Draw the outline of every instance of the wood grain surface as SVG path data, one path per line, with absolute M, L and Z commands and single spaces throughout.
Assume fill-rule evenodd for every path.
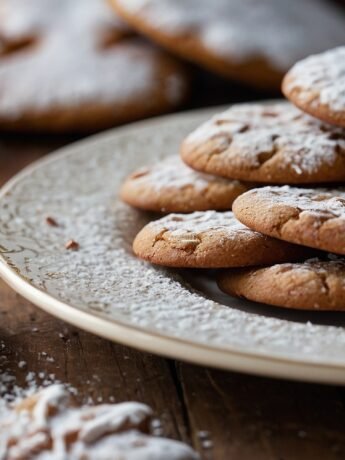
M 345 459 L 345 393 L 342 388 L 274 380 L 209 369 L 172 361 L 126 348 L 77 329 L 43 312 L 22 298 L 0 281 L 0 342 L 5 345 L 1 351 L 0 372 L 14 374 L 19 385 L 25 386 L 25 379 L 29 371 L 46 374 L 54 374 L 57 379 L 71 384 L 77 388 L 80 401 L 138 400 L 149 404 L 161 420 L 163 434 L 189 443 L 200 452 L 202 458 L 209 460 L 290 460 Z M 4 182 L 18 170 L 57 147 L 68 143 L 71 139 L 43 139 L 8 136 L 0 141 L 0 184 Z M 26 362 L 24 367 L 17 366 L 20 361 Z

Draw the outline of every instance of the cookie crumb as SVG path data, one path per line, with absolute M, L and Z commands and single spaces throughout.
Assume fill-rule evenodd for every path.
M 78 250 L 80 246 L 79 243 L 72 239 L 70 240 L 65 244 L 65 248 L 68 250 Z
M 47 216 L 46 219 L 46 223 L 51 226 L 56 227 L 60 226 L 59 225 L 57 221 L 52 217 L 51 216 Z

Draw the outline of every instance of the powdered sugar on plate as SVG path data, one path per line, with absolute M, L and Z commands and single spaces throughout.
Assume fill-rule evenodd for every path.
M 148 216 L 119 203 L 117 193 L 123 179 L 133 170 L 133 164 L 140 166 L 173 154 L 186 134 L 213 114 L 209 111 L 191 115 L 182 115 L 135 125 L 84 141 L 42 162 L 19 178 L 1 195 L 0 242 L 2 256 L 1 271 L 4 263 L 12 267 L 30 284 L 72 306 L 75 312 L 82 311 L 107 321 L 107 325 L 125 325 L 151 335 L 153 344 L 159 336 L 177 343 L 199 348 L 201 352 L 227 353 L 230 364 L 232 355 L 291 360 L 297 362 L 345 365 L 345 331 L 338 321 L 330 325 L 314 324 L 314 316 L 302 322 L 299 316 L 282 319 L 264 310 L 253 311 L 253 304 L 230 298 L 227 304 L 213 300 L 205 282 L 197 291 L 179 274 L 173 271 L 156 267 L 134 258 L 131 247 L 134 236 L 148 221 Z M 63 245 L 71 237 L 81 245 L 78 251 L 67 251 Z M 46 215 L 53 216 L 59 223 L 59 228 L 46 225 Z

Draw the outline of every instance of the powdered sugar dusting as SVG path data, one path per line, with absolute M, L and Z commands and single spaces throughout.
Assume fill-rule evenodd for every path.
M 287 205 L 293 207 L 297 207 L 301 212 L 313 214 L 325 218 L 332 218 L 337 217 L 345 220 L 345 188 L 331 189 L 304 189 L 286 186 L 282 187 L 272 187 L 268 186 L 253 191 L 254 194 L 258 194 L 262 200 L 264 200 L 275 205 Z
M 172 105 L 179 102 L 184 91 L 184 80 L 177 70 L 167 72 L 167 78 L 159 77 L 162 54 L 138 38 L 132 37 L 129 28 L 118 19 L 105 2 L 92 0 L 36 0 L 28 2 L 24 0 L 8 0 L 1 2 L 0 11 L 2 16 L 7 19 L 1 23 L 0 31 L 5 44 L 27 37 L 33 38 L 37 43 L 24 51 L 2 56 L 0 62 L 0 82 L 1 86 L 0 115 L 16 119 L 24 113 L 51 108 L 73 108 L 81 104 L 125 104 L 128 100 L 135 101 L 144 97 L 148 100 L 156 95 L 158 87 Z M 107 38 L 112 39 L 117 45 L 104 47 Z M 25 75 L 25 79 L 17 79 L 18 75 Z
M 73 460 L 100 459 L 104 460 L 118 458 L 125 460 L 137 459 L 142 460 L 159 460 L 163 458 L 170 460 L 198 460 L 198 456 L 191 448 L 179 442 L 161 438 L 157 438 L 148 434 L 152 410 L 144 404 L 133 402 L 126 402 L 118 404 L 104 404 L 92 407 L 74 407 L 69 392 L 61 385 L 53 385 L 16 404 L 16 408 L 0 418 L 0 458 L 60 459 Z
M 208 188 L 210 183 L 216 183 L 235 186 L 241 184 L 237 181 L 231 181 L 211 175 L 200 173 L 190 168 L 183 163 L 179 156 L 174 155 L 150 167 L 145 167 L 135 172 L 134 177 L 136 184 L 144 184 L 152 188 L 158 192 L 169 189 L 181 189 L 190 186 L 201 192 Z
M 140 16 L 140 20 L 146 21 L 149 25 L 173 37 L 177 34 L 186 35 L 193 34 L 214 54 L 230 61 L 240 63 L 253 58 L 262 58 L 281 71 L 285 71 L 298 60 L 312 53 L 319 52 L 344 43 L 345 37 L 344 17 L 337 8 L 322 0 L 290 0 L 287 4 L 286 0 L 219 0 L 215 1 L 203 0 L 186 0 L 179 2 L 172 0 L 116 0 L 124 10 Z
M 108 320 L 110 327 L 112 321 L 129 324 L 145 331 L 153 331 L 163 336 L 204 346 L 209 349 L 268 356 L 323 363 L 344 363 L 345 347 L 345 329 L 339 325 L 327 326 L 288 320 L 246 311 L 252 304 L 232 299 L 228 306 L 214 301 L 192 288 L 175 272 L 150 265 L 135 258 L 130 247 L 137 231 L 148 221 L 148 217 L 119 203 L 116 198 L 122 179 L 131 172 L 134 162 L 138 167 L 153 161 L 155 155 L 159 158 L 173 154 L 184 136 L 210 116 L 209 112 L 201 114 L 178 116 L 163 120 L 151 122 L 147 127 L 136 125 L 80 144 L 69 149 L 71 151 L 45 161 L 44 165 L 25 176 L 1 197 L 0 242 L 2 257 L 33 285 L 81 310 Z M 66 238 L 73 238 L 80 243 L 79 251 L 72 252 L 64 249 Z M 46 225 L 46 215 L 54 216 L 59 223 L 59 228 Z
M 313 106 L 320 104 L 328 106 L 333 111 L 345 112 L 345 45 L 328 51 L 321 54 L 311 56 L 295 64 L 288 74 L 286 82 L 286 91 L 289 92 L 296 89 L 299 90 L 298 97 L 302 102 L 304 98 L 307 101 L 311 100 Z
M 260 234 L 249 229 L 242 224 L 236 219 L 231 211 L 225 212 L 207 211 L 205 212 L 196 212 L 188 214 L 170 214 L 149 224 L 149 226 L 159 231 L 163 229 L 170 232 L 169 233 L 171 237 L 181 237 L 184 235 L 196 235 L 204 233 L 215 232 L 234 238 L 240 232 L 252 236 L 256 234 L 259 236 Z
M 317 173 L 323 166 L 333 167 L 339 155 L 343 155 L 345 151 L 345 129 L 335 127 L 321 122 L 303 113 L 289 103 L 282 102 L 275 104 L 242 104 L 233 106 L 225 112 L 217 115 L 199 127 L 186 138 L 185 145 L 191 149 L 212 139 L 219 138 L 220 146 L 228 158 L 235 162 L 242 158 L 248 168 L 259 168 L 262 164 L 262 155 L 270 153 L 279 153 L 279 167 L 292 168 L 299 174 L 310 174 Z

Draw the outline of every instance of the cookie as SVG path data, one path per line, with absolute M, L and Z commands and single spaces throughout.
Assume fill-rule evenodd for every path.
M 307 252 L 304 248 L 288 244 L 253 231 L 238 222 L 231 211 L 223 212 L 207 211 L 188 214 L 172 214 L 150 223 L 143 228 L 136 237 L 133 244 L 134 253 L 141 258 L 155 264 L 173 267 L 190 268 L 220 268 L 269 264 L 277 262 L 298 260 L 306 256 Z
M 250 104 L 234 105 L 225 112 L 214 117 L 190 134 L 182 144 L 181 152 L 182 158 L 188 165 L 197 170 L 234 179 L 270 184 L 302 184 L 328 182 L 345 180 L 345 129 L 322 123 L 297 109 L 289 103 L 282 102 L 275 104 Z
M 345 45 L 328 51 L 321 54 L 311 56 L 295 64 L 285 77 L 283 81 L 282 89 L 286 97 L 297 106 L 306 112 L 320 119 L 333 124 L 345 127 Z
M 345 310 L 345 260 L 333 260 L 323 261 L 315 259 L 300 263 L 291 263 L 277 264 L 269 267 L 249 269 L 229 270 L 222 273 L 218 279 L 219 288 L 228 294 L 254 301 L 282 307 L 304 310 L 326 310 L 330 311 Z
M 178 156 L 168 158 L 150 167 L 140 168 L 128 177 L 124 183 L 120 192 L 122 200 L 132 206 L 145 210 L 159 212 L 187 212 L 211 210 L 230 210 L 235 198 L 249 189 L 250 185 L 234 180 L 229 180 L 197 172 L 185 165 Z
M 92 131 L 170 110 L 184 101 L 187 89 L 187 80 L 183 69 L 177 61 L 148 44 L 117 18 L 106 2 L 90 0 L 2 0 L 0 7 L 0 127 L 6 129 L 62 132 L 67 131 Z
M 144 404 L 133 402 L 77 407 L 66 389 L 61 385 L 55 384 L 41 390 L 17 403 L 12 410 L 2 411 L 0 418 L 0 441 L 2 458 L 11 459 L 53 459 L 76 460 L 96 459 L 147 460 L 198 460 L 199 456 L 189 447 L 183 443 L 150 435 L 150 425 L 152 410 Z
M 309 55 L 345 43 L 345 20 L 343 12 L 336 7 L 322 0 L 290 0 L 288 8 L 284 0 L 265 0 L 254 2 L 250 0 L 187 0 L 178 2 L 173 0 L 110 0 L 118 13 L 122 17 L 136 29 L 161 45 L 183 57 L 221 75 L 235 79 L 259 87 L 270 89 L 279 87 L 283 75 L 296 61 Z
M 345 255 L 345 189 L 324 190 L 295 188 L 286 186 L 284 187 L 265 187 L 247 192 L 236 199 L 233 205 L 233 209 L 236 216 L 241 222 L 251 228 L 264 234 L 290 242 Z

